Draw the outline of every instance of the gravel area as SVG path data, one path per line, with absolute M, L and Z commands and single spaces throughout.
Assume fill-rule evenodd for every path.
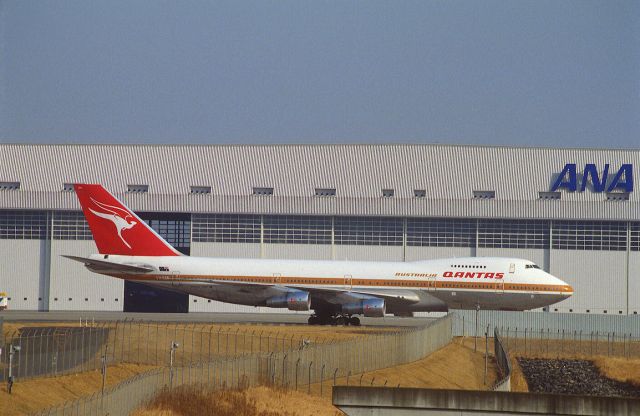
M 543 393 L 570 394 L 583 395 L 606 396 L 640 397 L 640 387 L 632 384 L 610 379 L 602 375 L 591 361 L 583 360 L 570 360 L 560 359 L 554 360 L 517 358 L 529 386 L 530 392 Z

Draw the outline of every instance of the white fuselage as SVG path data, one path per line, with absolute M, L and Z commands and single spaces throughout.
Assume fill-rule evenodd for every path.
M 123 264 L 146 267 L 154 270 L 147 273 L 128 273 L 102 272 L 89 268 L 97 272 L 216 300 L 247 305 L 264 306 L 266 300 L 286 290 L 295 290 L 324 293 L 335 291 L 336 295 L 329 303 L 341 303 L 340 293 L 355 292 L 374 297 L 379 296 L 386 299 L 388 312 L 399 314 L 420 311 L 444 311 L 450 309 L 476 309 L 525 310 L 543 307 L 563 300 L 572 295 L 573 289 L 563 281 L 545 272 L 528 260 L 505 258 L 456 258 L 410 262 L 377 262 L 203 258 L 183 256 L 170 257 L 103 255 L 99 254 L 89 258 Z

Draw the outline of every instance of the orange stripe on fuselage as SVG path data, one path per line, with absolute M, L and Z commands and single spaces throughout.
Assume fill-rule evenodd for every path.
M 385 287 L 419 289 L 443 289 L 447 290 L 456 289 L 470 290 L 468 289 L 501 291 L 550 292 L 572 293 L 573 289 L 568 285 L 556 285 L 513 283 L 504 283 L 494 280 L 490 282 L 479 281 L 471 282 L 443 281 L 356 278 L 300 277 L 250 276 L 200 275 L 155 275 L 109 274 L 114 277 L 130 280 L 168 282 L 187 282 L 195 280 L 205 280 L 252 283 L 267 284 L 292 285 L 376 287 Z

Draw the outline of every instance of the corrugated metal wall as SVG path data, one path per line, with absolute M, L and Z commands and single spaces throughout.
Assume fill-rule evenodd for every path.
M 46 240 L 6 240 L 0 239 L 0 291 L 6 292 L 10 299 L 9 304 L 10 309 L 27 310 L 46 310 L 48 267 L 46 263 L 48 248 Z
M 612 251 L 585 251 L 563 250 L 551 250 L 551 263 L 550 273 L 560 278 L 573 286 L 575 295 L 559 304 L 550 306 L 554 310 L 579 312 L 583 313 L 588 311 L 592 313 L 626 314 L 626 252 Z
M 62 240 L 53 240 L 51 252 L 51 273 L 49 310 L 93 310 L 122 311 L 124 302 L 124 285 L 122 280 L 109 277 L 90 272 L 81 264 L 63 257 L 60 255 L 67 254 L 86 256 L 97 251 L 93 241 Z
M 630 313 L 636 313 L 640 314 L 640 252 L 630 252 L 628 272 L 629 274 L 628 280 L 629 284 L 628 292 L 629 296 L 629 307 Z
M 0 209 L 79 209 L 75 194 L 62 191 L 62 183 L 83 182 L 102 183 L 137 211 L 230 213 L 423 216 L 435 217 L 552 219 L 640 220 L 640 195 L 635 191 L 626 202 L 605 201 L 604 195 L 591 192 L 562 193 L 562 201 L 539 201 L 538 192 L 548 190 L 565 163 L 576 163 L 580 171 L 585 163 L 609 164 L 612 176 L 623 162 L 640 166 L 640 150 L 554 149 L 430 145 L 214 146 L 68 145 L 0 145 L 0 181 L 21 181 L 20 191 L 0 191 Z M 230 243 L 192 243 L 191 254 L 195 256 L 290 258 L 409 261 L 436 258 L 493 255 L 529 258 L 576 287 L 576 295 L 557 306 L 558 311 L 624 313 L 640 312 L 640 254 L 636 252 L 487 249 L 483 248 L 252 244 Z M 86 254 L 96 251 L 92 242 L 53 240 L 50 254 L 46 241 L 0 240 L 0 290 L 10 288 L 13 308 L 45 308 L 47 299 L 47 261 L 51 258 L 50 309 L 122 309 L 122 284 L 116 280 L 91 274 L 80 265 L 62 258 L 58 254 Z M 473 190 L 496 190 L 496 200 L 473 200 Z M 337 188 L 337 197 L 313 197 L 315 187 Z M 212 195 L 190 195 L 190 185 L 211 185 Z M 127 184 L 149 184 L 149 194 L 126 193 Z M 251 196 L 253 186 L 274 187 L 274 196 Z M 393 198 L 381 198 L 383 187 L 396 190 Z M 426 189 L 426 198 L 413 198 L 413 189 Z M 35 262 L 24 261 L 24 253 L 34 253 Z M 95 301 L 103 290 L 107 291 L 104 303 Z M 167 165 L 185 167 L 178 172 L 166 169 Z M 18 285 L 11 277 L 18 274 L 23 278 Z M 222 310 L 238 307 L 217 305 Z
M 600 168 L 609 163 L 612 176 L 623 163 L 640 164 L 640 150 L 559 149 L 426 145 L 210 146 L 74 145 L 0 145 L 0 179 L 21 181 L 21 190 L 0 194 L 0 208 L 35 208 L 78 209 L 77 201 L 71 193 L 61 191 L 64 182 L 100 182 L 135 209 L 148 211 L 296 213 L 317 214 L 542 218 L 638 219 L 640 195 L 633 192 L 629 202 L 606 202 L 603 194 L 588 192 L 563 193 L 561 201 L 540 201 L 538 191 L 547 191 L 566 163 L 576 163 L 581 171 L 585 163 L 596 163 Z M 337 188 L 337 198 L 313 198 L 315 187 Z M 495 190 L 496 200 L 480 201 L 472 199 L 473 190 Z M 149 184 L 149 194 L 133 195 L 126 193 L 127 184 Z M 250 195 L 254 186 L 274 187 L 274 197 L 256 197 Z M 213 187 L 212 195 L 189 195 L 190 185 L 208 185 Z M 383 188 L 395 189 L 395 198 L 381 198 Z M 413 198 L 413 189 L 426 189 L 426 198 Z M 177 175 L 165 166 L 184 166 Z

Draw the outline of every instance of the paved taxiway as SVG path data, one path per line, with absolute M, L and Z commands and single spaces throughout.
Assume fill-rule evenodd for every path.
M 17 321 L 26 322 L 61 322 L 66 321 L 93 320 L 97 321 L 136 320 L 160 322 L 239 323 L 270 324 L 307 324 L 308 314 L 264 313 L 143 313 L 119 312 L 87 311 L 56 311 L 48 312 L 26 311 L 12 311 L 8 310 L 0 312 L 0 317 L 6 322 L 13 322 Z M 384 318 L 361 318 L 362 325 L 371 326 L 401 326 L 405 327 L 420 326 L 436 318 L 426 317 L 386 317 Z

